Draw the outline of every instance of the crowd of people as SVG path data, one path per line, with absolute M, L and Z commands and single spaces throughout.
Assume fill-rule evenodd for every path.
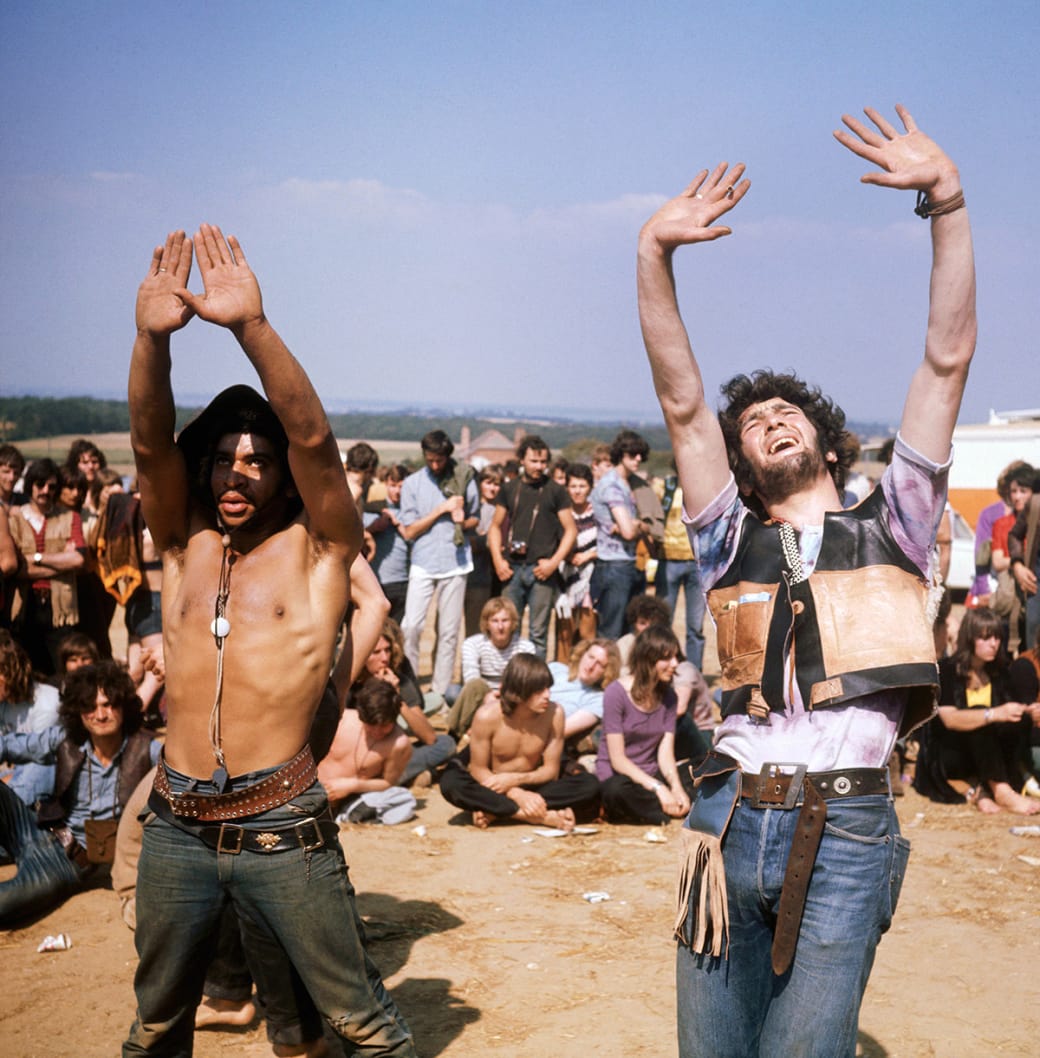
M 679 1041 L 683 1058 L 761 1053 L 853 1055 L 858 1011 L 878 941 L 890 923 L 909 851 L 893 807 L 889 760 L 916 745 L 916 784 L 930 796 L 1028 816 L 1040 808 L 1031 753 L 1039 721 L 1036 472 L 1019 464 L 1001 478 L 1001 504 L 980 521 L 979 580 L 951 650 L 941 589 L 941 534 L 951 436 L 975 343 L 973 250 L 956 166 L 899 106 L 903 132 L 869 109 L 873 129 L 846 115 L 839 143 L 875 166 L 864 182 L 918 191 L 917 215 L 931 222 L 933 275 L 925 356 L 914 374 L 890 465 L 872 492 L 852 487 L 856 444 L 835 404 L 794 375 L 762 371 L 727 382 L 719 415 L 712 413 L 678 308 L 672 259 L 676 249 L 731 234 L 717 223 L 750 189 L 743 164 L 706 170 L 648 221 L 639 237 L 638 288 L 643 335 L 678 469 L 662 483 L 646 478 L 647 440 L 626 429 L 580 464 L 554 458 L 544 438 L 524 436 L 510 464 L 469 466 L 440 429 L 421 438 L 422 465 L 384 467 L 366 442 L 341 454 L 312 383 L 271 325 L 240 243 L 209 224 L 157 246 L 139 291 L 129 389 L 136 484 L 127 491 L 91 441 L 76 442 L 63 468 L 1 447 L 0 758 L 13 767 L 0 791 L 0 841 L 18 871 L 0 886 L 0 924 L 46 911 L 110 863 L 126 921 L 135 930 L 137 1015 L 122 1054 L 189 1054 L 194 1026 L 247 1016 L 254 982 L 276 1054 L 321 1054 L 321 1022 L 360 1054 L 414 1056 L 413 1036 L 369 957 L 339 839 L 340 822 L 398 824 L 416 812 L 415 788 L 434 785 L 480 829 L 507 820 L 568 830 L 590 819 L 647 826 L 685 819 L 676 922 Z M 243 385 L 223 391 L 175 437 L 170 339 L 195 318 L 229 331 L 258 375 L 267 398 Z M 716 702 L 701 672 L 705 603 L 716 624 L 721 677 Z M 129 643 L 125 663 L 112 659 L 111 620 L 122 603 Z M 420 656 L 424 635 L 434 638 L 428 689 Z M 683 642 L 674 633 L 679 589 L 686 595 Z M 194 260 L 205 290 L 187 289 Z

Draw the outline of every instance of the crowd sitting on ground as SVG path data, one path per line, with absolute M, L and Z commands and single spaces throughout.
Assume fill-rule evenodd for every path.
M 640 473 L 650 448 L 635 431 L 625 430 L 582 462 L 553 459 L 549 444 L 535 435 L 522 439 L 513 462 L 472 467 L 454 458 L 454 443 L 440 430 L 422 437 L 422 467 L 380 466 L 377 451 L 362 441 L 345 453 L 344 472 L 363 516 L 368 573 L 356 577 L 350 653 L 331 676 L 328 699 L 312 734 L 320 777 L 340 822 L 395 824 L 414 817 L 417 792 L 434 785 L 479 828 L 509 820 L 569 830 L 581 822 L 657 825 L 686 816 L 692 792 L 689 771 L 709 750 L 717 712 L 702 672 L 704 606 L 676 479 L 646 480 Z M 0 796 L 0 844 L 19 870 L 0 889 L 0 923 L 7 925 L 53 906 L 114 859 L 115 828 L 139 781 L 148 790 L 164 724 L 161 596 L 162 568 L 135 495 L 91 441 L 75 442 L 63 466 L 42 458 L 28 465 L 13 445 L 0 446 L 0 760 L 6 764 Z M 973 803 L 980 812 L 1040 813 L 1040 640 L 1037 472 L 1021 461 L 1008 467 L 998 481 L 999 502 L 981 514 L 976 542 L 977 578 L 957 630 L 947 602 L 935 624 L 942 685 L 938 714 L 901 746 L 894 786 L 915 756 L 914 785 L 936 801 Z M 436 633 L 429 690 L 419 683 L 419 646 L 436 603 Z M 214 983 L 200 1025 L 240 1017 L 245 1000 L 223 1003 Z M 120 605 L 126 629 L 126 662 L 114 662 L 109 628 Z M 682 643 L 673 632 L 680 588 L 685 596 Z

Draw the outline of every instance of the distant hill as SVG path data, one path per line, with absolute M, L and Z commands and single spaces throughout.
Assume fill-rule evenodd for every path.
M 630 420 L 626 422 L 576 421 L 548 416 L 533 418 L 509 418 L 499 414 L 486 417 L 412 410 L 332 412 L 329 417 L 334 433 L 340 438 L 417 443 L 431 429 L 441 429 L 457 440 L 466 425 L 475 436 L 486 429 L 521 428 L 541 436 L 553 449 L 573 460 L 587 458 L 595 442 L 609 441 L 622 426 L 636 428 L 647 439 L 652 451 L 648 469 L 655 473 L 667 473 L 671 454 L 670 442 L 662 420 L 652 423 Z M 0 396 L 0 441 L 48 438 L 60 435 L 85 436 L 127 432 L 130 424 L 127 401 L 86 397 Z M 848 424 L 863 439 L 888 436 L 892 431 L 887 423 Z M 178 429 L 200 409 L 196 407 L 177 407 L 176 417 Z

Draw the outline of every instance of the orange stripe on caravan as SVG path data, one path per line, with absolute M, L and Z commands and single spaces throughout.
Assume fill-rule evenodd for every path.
M 949 493 L 949 502 L 971 525 L 973 530 L 977 524 L 979 515 L 983 509 L 999 499 L 995 488 L 983 489 L 959 488 L 950 488 Z

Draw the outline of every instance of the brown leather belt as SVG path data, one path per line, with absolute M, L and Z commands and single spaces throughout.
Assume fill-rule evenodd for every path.
M 866 795 L 885 794 L 889 792 L 888 769 L 861 768 L 808 773 L 804 766 L 796 766 L 793 774 L 782 774 L 776 770 L 789 765 L 765 764 L 759 774 L 741 772 L 741 796 L 751 801 L 750 807 L 791 809 L 804 803 L 804 780 L 808 779 L 823 800 Z
M 169 804 L 175 815 L 183 818 L 204 821 L 236 819 L 253 815 L 281 806 L 306 791 L 317 779 L 316 767 L 310 746 L 306 745 L 297 756 L 266 778 L 250 786 L 230 793 L 211 795 L 188 792 L 173 792 L 170 788 L 164 759 L 160 760 L 155 776 L 153 790 Z
M 801 809 L 792 840 L 779 902 L 771 956 L 773 972 L 778 975 L 787 971 L 793 959 L 809 883 L 826 822 L 826 801 L 855 796 L 889 794 L 889 769 L 850 769 L 809 773 L 804 765 L 796 766 L 793 774 L 781 774 L 782 764 L 765 764 L 759 774 L 741 772 L 741 797 L 750 808 Z

